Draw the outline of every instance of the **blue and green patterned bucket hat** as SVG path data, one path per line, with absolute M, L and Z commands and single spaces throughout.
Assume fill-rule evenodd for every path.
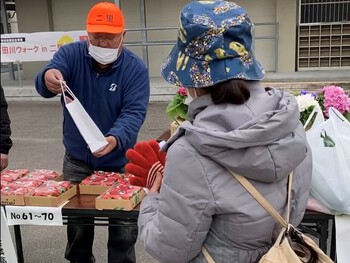
M 264 70 L 252 53 L 252 29 L 253 25 L 244 9 L 233 2 L 221 1 L 196 1 L 188 4 L 183 8 L 180 14 L 177 42 L 168 56 L 161 65 L 161 72 L 165 80 L 172 84 L 189 88 L 198 88 L 211 86 L 230 79 L 261 80 L 264 76 Z

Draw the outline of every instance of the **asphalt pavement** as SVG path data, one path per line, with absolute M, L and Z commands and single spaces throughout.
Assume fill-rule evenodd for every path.
M 30 170 L 37 169 L 49 169 L 58 171 L 62 171 L 62 164 L 64 149 L 62 142 L 62 109 L 58 100 L 48 100 L 46 101 L 8 101 L 11 122 L 13 146 L 10 152 L 9 159 L 9 169 L 15 169 L 26 168 Z M 64 254 L 66 243 L 66 226 L 34 226 L 22 225 L 21 229 L 25 263 L 60 263 L 69 262 L 64 259 Z M 165 112 L 167 103 L 161 102 L 154 102 L 150 104 L 146 120 L 140 131 L 138 140 L 140 141 L 155 138 L 168 129 L 171 121 Z M 95 227 L 94 254 L 98 263 L 107 263 L 107 227 L 99 226 Z M 138 263 L 155 263 L 158 262 L 145 252 L 139 240 L 136 245 L 136 254 Z

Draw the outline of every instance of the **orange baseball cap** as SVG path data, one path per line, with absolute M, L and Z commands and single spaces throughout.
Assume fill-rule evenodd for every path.
M 122 12 L 116 4 L 108 2 L 102 2 L 104 3 L 99 3 L 93 6 L 89 12 L 87 18 L 87 32 L 92 33 L 114 33 L 112 34 L 120 33 L 124 31 L 124 18 Z

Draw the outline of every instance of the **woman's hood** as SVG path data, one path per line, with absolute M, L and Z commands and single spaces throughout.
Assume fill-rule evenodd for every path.
M 218 105 L 213 104 L 210 95 L 204 95 L 191 102 L 189 115 L 193 122 L 187 121 L 183 123 L 179 129 L 178 134 L 169 140 L 169 145 L 183 134 L 192 146 L 201 154 L 221 164 L 225 167 L 252 179 L 268 182 L 281 179 L 293 170 L 306 156 L 306 142 L 303 128 L 299 120 L 299 112 L 297 103 L 293 95 L 285 92 L 272 89 L 268 92 L 268 96 L 264 93 L 263 100 L 260 93 L 256 94 L 253 92 L 251 98 L 243 105 L 224 104 Z
M 270 105 L 271 110 L 257 114 L 253 112 L 248 112 L 250 120 L 241 124 L 239 118 L 244 118 L 245 112 L 245 108 L 249 108 L 249 106 L 228 104 L 222 105 L 213 105 L 210 95 L 206 95 L 194 100 L 190 108 L 189 116 L 195 116 L 193 123 L 188 122 L 183 125 L 187 130 L 186 135 L 198 137 L 200 144 L 211 145 L 215 147 L 220 147 L 236 149 L 264 145 L 268 144 L 291 133 L 296 128 L 299 123 L 299 112 L 298 105 L 293 96 L 288 93 L 273 90 L 270 97 L 261 103 Z M 199 143 L 195 139 L 194 144 Z

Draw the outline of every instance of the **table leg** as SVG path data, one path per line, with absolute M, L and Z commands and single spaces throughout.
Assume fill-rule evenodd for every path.
M 336 234 L 335 230 L 336 232 L 335 225 L 335 220 L 333 217 L 332 222 L 332 229 L 331 242 L 330 257 L 335 263 L 336 261 Z
M 24 263 L 23 251 L 21 235 L 20 229 L 20 225 L 14 225 L 14 230 L 16 246 L 18 261 L 18 263 Z
M 322 222 L 318 222 L 317 224 L 318 232 L 320 233 L 319 246 L 324 252 L 326 255 L 327 253 L 327 239 L 328 241 L 329 221 L 327 220 L 322 220 Z

